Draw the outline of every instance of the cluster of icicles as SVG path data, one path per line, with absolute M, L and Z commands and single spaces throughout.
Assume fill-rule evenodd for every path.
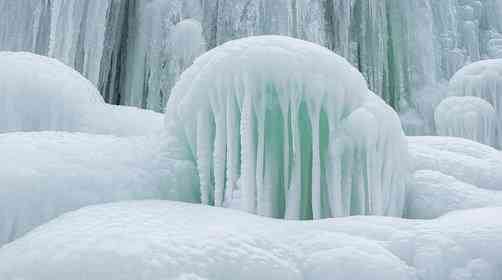
M 382 215 L 401 216 L 403 212 L 405 185 L 408 174 L 406 142 L 396 113 L 374 94 L 369 91 L 363 76 L 344 59 L 324 48 L 304 41 L 276 36 L 261 36 L 232 41 L 203 55 L 184 73 L 174 89 L 166 109 L 166 120 L 172 150 L 185 151 L 182 156 L 195 161 L 199 174 L 201 203 L 229 207 L 237 207 L 249 212 L 272 217 L 284 217 L 290 219 L 304 219 L 354 215 Z

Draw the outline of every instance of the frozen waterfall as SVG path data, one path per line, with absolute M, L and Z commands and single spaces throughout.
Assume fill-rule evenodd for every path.
M 161 111 L 179 74 L 175 69 L 176 44 L 185 45 L 172 37 L 176 24 L 187 19 L 196 20 L 201 24 L 202 34 L 209 50 L 227 41 L 243 37 L 264 34 L 288 35 L 323 45 L 341 55 L 358 68 L 367 80 L 369 88 L 400 112 L 406 131 L 415 134 L 434 134 L 433 110 L 442 98 L 444 83 L 463 65 L 482 59 L 501 57 L 502 50 L 502 4 L 497 0 L 441 0 L 386 1 L 356 0 L 158 0 L 145 1 L 125 0 L 84 0 L 80 1 L 58 0 L 26 0 L 22 1 L 0 0 L 0 50 L 25 50 L 56 57 L 81 72 L 97 86 L 107 102 L 148 108 Z M 200 35 L 188 30 L 186 36 L 196 38 Z
M 362 75 L 345 60 L 327 49 L 305 41 L 279 36 L 260 36 L 232 41 L 210 51 L 199 58 L 180 78 L 166 107 L 166 125 L 170 134 L 171 147 L 187 146 L 185 157 L 196 162 L 199 174 L 201 203 L 219 206 L 239 207 L 249 212 L 271 217 L 302 218 L 319 218 L 363 214 L 402 216 L 404 202 L 404 190 L 408 174 L 407 163 L 407 147 L 397 114 L 378 97 L 369 91 Z

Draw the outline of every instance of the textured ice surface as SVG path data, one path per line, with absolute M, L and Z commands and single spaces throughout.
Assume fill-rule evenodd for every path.
M 162 114 L 130 107 L 122 107 L 105 104 L 101 96 L 93 84 L 69 67 L 54 59 L 29 53 L 17 52 L 0 52 L 0 132 L 53 130 L 72 131 L 105 134 L 111 134 L 123 136 L 148 134 L 162 129 Z
M 435 113 L 435 123 L 437 134 L 441 136 L 445 136 L 462 137 L 488 145 L 493 146 L 496 144 L 497 130 L 497 117 L 494 109 L 492 105 L 486 101 L 480 98 L 471 96 L 464 96 L 460 97 L 455 96 L 444 99 L 436 108 Z
M 197 186 L 195 167 L 192 162 L 167 159 L 165 137 L 160 136 L 130 137 L 126 138 L 113 136 L 55 132 L 38 132 L 36 133 L 12 133 L 0 134 L 0 151 L 2 166 L 0 170 L 0 244 L 10 241 L 39 225 L 64 213 L 88 205 L 121 200 L 142 199 L 172 199 L 186 201 L 196 201 L 199 195 Z
M 502 190 L 502 155 L 500 151 L 489 146 L 478 143 L 467 139 L 452 137 L 433 137 L 408 137 L 408 143 L 409 151 L 415 170 L 434 170 L 453 177 L 460 181 L 485 189 Z
M 329 48 L 347 59 L 360 70 L 368 81 L 369 87 L 394 107 L 409 110 L 422 119 L 420 131 L 433 132 L 432 114 L 421 115 L 434 109 L 430 106 L 423 106 L 422 94 L 428 89 L 446 81 L 463 65 L 482 59 L 500 57 L 502 33 L 502 2 L 498 0 L 420 0 L 410 1 L 338 0 L 154 0 L 143 1 L 123 0 L 83 0 L 79 1 L 61 0 L 26 0 L 20 1 L 0 0 L 0 50 L 25 50 L 56 57 L 78 70 L 96 84 L 108 102 L 139 106 L 162 110 L 176 74 L 171 71 L 171 35 L 175 24 L 186 19 L 195 19 L 200 22 L 209 48 L 213 48 L 228 41 L 244 37 L 265 34 L 286 35 L 314 42 Z M 412 131 L 417 124 L 414 117 L 411 123 L 404 122 L 412 126 L 406 129 Z
M 502 223 L 499 217 L 501 208 L 489 208 L 456 212 L 434 220 L 408 220 L 380 217 L 352 217 L 306 222 L 275 220 L 226 209 L 172 202 L 146 201 L 142 202 L 127 202 L 89 207 L 64 215 L 0 249 L 0 277 L 4 280 L 36 280 L 91 279 L 95 280 L 122 279 L 166 280 L 171 279 L 294 279 L 417 280 L 471 279 L 486 280 L 500 280 L 502 264 Z
M 462 68 L 451 78 L 449 85 L 449 95 L 462 96 L 475 96 L 483 99 L 490 103 L 495 109 L 497 120 L 501 120 L 502 120 L 502 59 L 494 59 L 490 60 L 485 60 L 473 63 Z M 497 131 L 499 131 L 496 144 L 497 147 L 502 147 L 502 123 L 497 121 Z
M 451 176 L 445 175 L 438 171 L 426 170 L 420 170 L 415 172 L 412 179 L 407 187 L 406 217 L 416 219 L 430 219 L 435 218 L 452 211 L 456 210 L 485 207 L 502 206 L 502 192 L 498 191 L 482 189 L 459 180 Z
M 166 109 L 166 126 L 172 140 L 190 152 L 182 157 L 196 161 L 200 182 L 202 203 L 220 206 L 238 204 L 246 211 L 267 216 L 293 218 L 312 218 L 364 214 L 401 216 L 403 211 L 405 184 L 408 177 L 407 147 L 397 114 L 378 97 L 369 91 L 361 74 L 345 60 L 327 49 L 308 42 L 282 36 L 258 36 L 229 42 L 204 54 L 184 73 L 174 89 Z

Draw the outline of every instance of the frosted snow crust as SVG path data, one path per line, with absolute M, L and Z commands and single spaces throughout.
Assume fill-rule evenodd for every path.
M 162 131 L 162 115 L 151 111 L 128 107 L 116 106 L 105 104 L 103 99 L 94 85 L 73 69 L 54 59 L 29 53 L 17 52 L 0 52 L 0 132 L 54 130 L 103 134 L 111 134 L 121 136 L 142 135 Z
M 64 215 L 0 249 L 0 277 L 5 280 L 112 279 L 132 280 L 143 279 L 155 280 L 184 279 L 313 279 L 317 280 L 330 279 L 432 280 L 459 279 L 493 280 L 500 279 L 502 264 L 502 222 L 499 218 L 501 208 L 487 208 L 455 212 L 434 220 L 408 220 L 384 217 L 351 217 L 308 222 L 273 220 L 226 209 L 173 202 L 145 201 L 141 202 L 127 202 L 89 207 Z
M 495 111 L 492 105 L 486 101 L 478 97 L 468 96 L 459 97 L 453 96 L 445 99 L 436 107 L 435 114 L 435 123 L 437 134 L 441 136 L 445 136 L 462 137 L 488 145 L 495 146 L 497 139 L 497 119 Z
M 452 211 L 466 209 L 487 207 L 502 206 L 502 192 L 498 191 L 482 189 L 470 184 L 461 181 L 451 176 L 446 175 L 440 172 L 431 170 L 417 170 L 414 174 L 410 183 L 407 187 L 406 217 L 414 219 L 429 219 L 436 218 Z
M 458 96 L 475 96 L 483 99 L 490 103 L 494 108 L 496 115 L 498 121 L 502 119 L 502 59 L 492 59 L 490 60 L 483 60 L 468 65 L 460 69 L 451 79 L 449 83 L 449 95 Z M 502 147 L 502 123 L 497 121 L 497 129 L 498 133 L 497 138 L 496 147 Z
M 0 245 L 13 240 L 36 227 L 64 213 L 87 205 L 126 200 L 149 199 L 171 199 L 192 202 L 197 201 L 199 196 L 196 169 L 193 162 L 169 159 L 166 154 L 166 144 L 163 136 L 123 137 L 57 132 L 37 132 L 35 133 L 12 133 L 0 134 L 0 152 L 2 164 L 0 171 Z
M 433 170 L 455 178 L 460 181 L 473 185 L 479 188 L 495 190 L 502 190 L 502 155 L 500 151 L 489 146 L 463 138 L 431 136 L 423 136 L 421 137 L 408 137 L 408 143 L 409 151 L 414 170 Z
M 293 218 L 314 218 L 366 214 L 401 216 L 404 205 L 405 184 L 408 177 L 406 142 L 396 113 L 380 99 L 369 91 L 362 75 L 344 59 L 325 48 L 308 42 L 282 36 L 259 36 L 232 41 L 210 51 L 202 56 L 185 72 L 173 90 L 166 109 L 166 128 L 178 144 L 188 147 L 190 153 L 183 156 L 197 163 L 201 189 L 201 203 L 219 206 L 235 205 L 249 212 L 267 216 Z

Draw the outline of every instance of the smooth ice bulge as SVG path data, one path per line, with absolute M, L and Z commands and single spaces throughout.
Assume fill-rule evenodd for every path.
M 173 91 L 166 108 L 166 126 L 170 135 L 171 148 L 178 151 L 177 156 L 192 159 L 197 165 L 200 183 L 200 199 L 203 204 L 241 208 L 246 211 L 262 215 L 295 219 L 368 214 L 402 216 L 404 202 L 405 184 L 408 177 L 407 146 L 397 114 L 378 97 L 369 91 L 362 75 L 344 59 L 323 47 L 301 40 L 278 36 L 260 36 L 231 41 L 203 55 L 183 74 Z
M 484 99 L 492 105 L 495 111 L 497 120 L 502 119 L 502 59 L 492 59 L 490 60 L 484 60 L 473 63 L 460 69 L 452 78 L 449 83 L 449 96 L 474 96 Z M 495 145 L 495 147 L 502 147 L 502 139 L 500 133 L 498 133 Z M 497 131 L 502 131 L 502 126 L 500 122 L 498 122 Z
M 462 137 L 488 145 L 494 146 L 496 142 L 496 128 L 497 120 L 495 111 L 492 105 L 481 98 L 470 96 L 459 97 L 453 96 L 445 99 L 436 107 L 435 114 L 435 124 L 438 135 L 445 136 Z

